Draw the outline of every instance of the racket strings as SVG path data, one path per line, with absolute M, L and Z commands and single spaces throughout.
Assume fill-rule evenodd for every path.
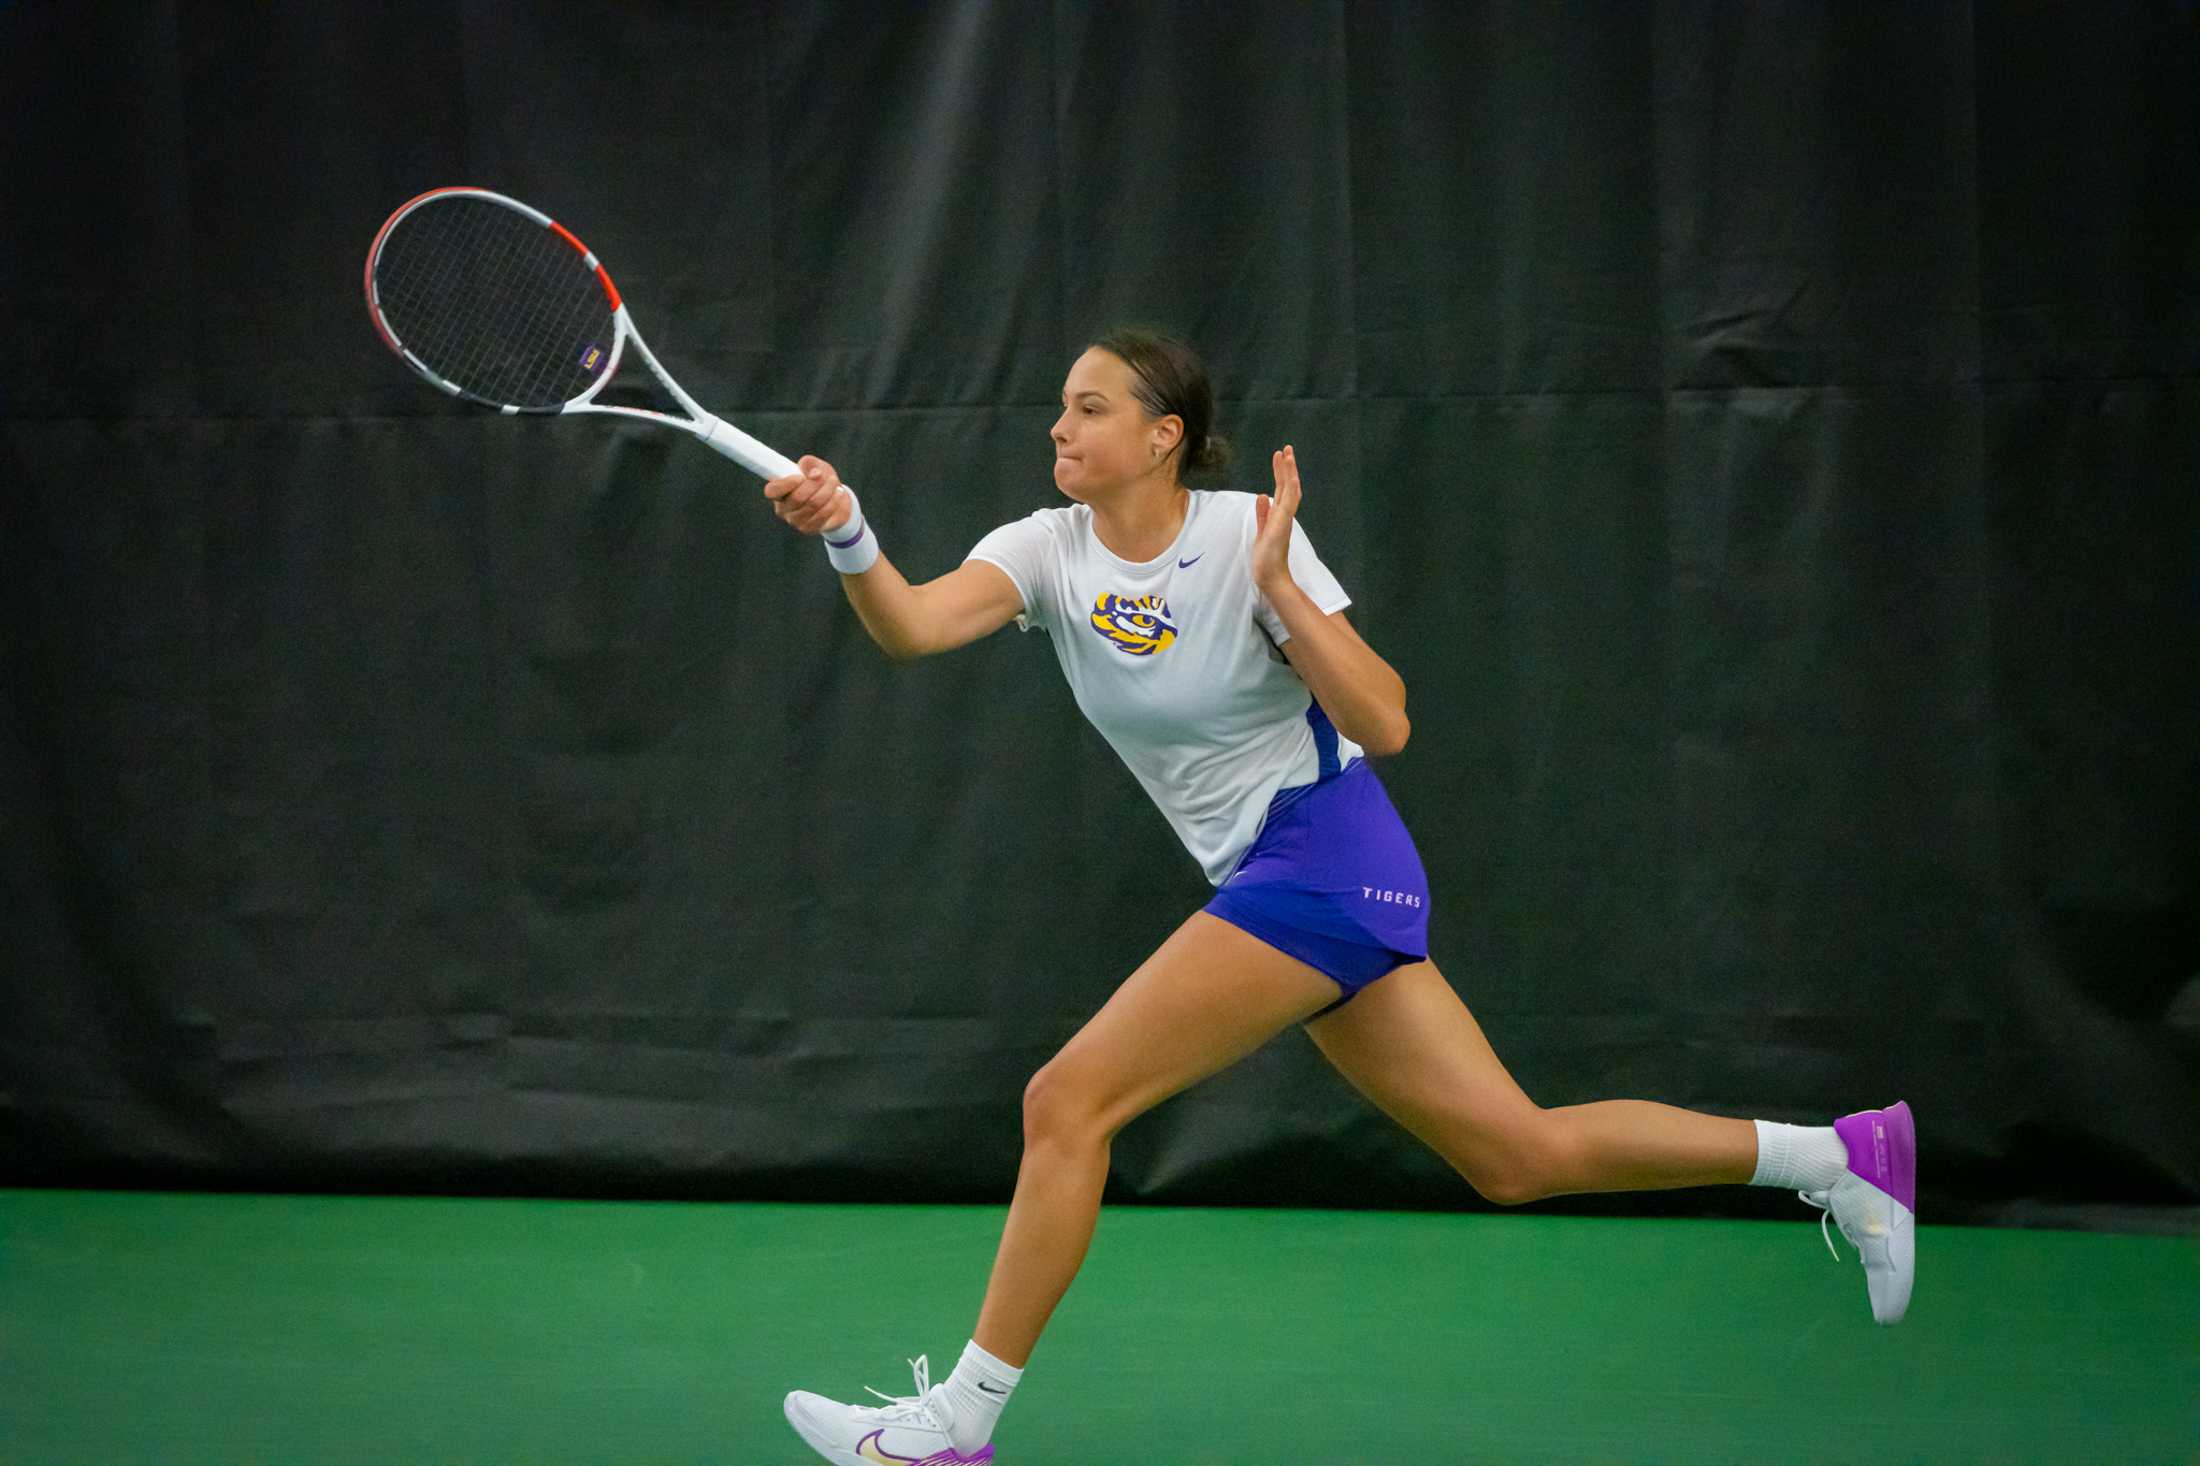
M 512 209 L 465 194 L 425 203 L 399 222 L 385 241 L 376 264 L 376 297 L 393 333 L 428 369 L 468 394 L 498 405 L 551 409 L 577 396 L 607 367 L 612 338 L 612 307 L 597 275 L 562 237 Z
M 592 275 L 572 268 L 580 262 L 567 244 L 525 217 L 496 205 L 465 200 L 457 226 L 452 255 L 463 291 L 452 319 L 454 346 L 462 351 L 460 384 L 493 399 L 525 406 L 548 405 L 565 399 L 562 366 L 578 372 L 585 345 L 573 342 L 575 319 L 603 302 Z

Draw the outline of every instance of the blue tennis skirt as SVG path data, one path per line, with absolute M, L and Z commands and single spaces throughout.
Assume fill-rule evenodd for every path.
M 1343 991 L 1336 1007 L 1394 968 L 1427 958 L 1428 887 L 1414 844 L 1374 771 L 1358 759 L 1332 777 L 1277 792 L 1255 842 L 1204 910 L 1328 975 Z

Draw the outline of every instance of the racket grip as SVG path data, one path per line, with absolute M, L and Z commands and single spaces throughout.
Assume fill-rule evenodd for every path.
M 699 436 L 710 447 L 765 479 L 779 478 L 800 472 L 798 465 L 772 448 L 720 418 L 711 415 L 701 425 Z

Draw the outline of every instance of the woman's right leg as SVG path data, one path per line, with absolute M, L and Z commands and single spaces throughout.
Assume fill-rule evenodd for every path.
M 1337 986 L 1323 974 L 1205 912 L 1195 914 L 1123 983 L 1107 1003 L 1030 1082 L 1024 1100 L 1024 1151 L 1010 1211 L 973 1338 L 980 1348 L 1021 1369 L 1084 1258 L 1095 1228 L 1114 1135 L 1133 1118 L 1200 1080 L 1228 1066 L 1336 1000 Z
M 1258 1048 L 1279 1032 L 1317 1013 L 1335 999 L 1338 987 L 1329 978 L 1214 916 L 1197 912 L 1121 985 L 1109 1001 L 1028 1084 L 1024 1104 L 1025 1149 L 1012 1204 L 972 1342 L 948 1380 L 933 1387 L 922 1361 L 918 1362 L 919 1397 L 880 1408 L 847 1405 L 799 1390 L 787 1395 L 785 1415 L 803 1439 L 829 1459 L 911 1459 L 961 1463 L 989 1462 L 991 1430 L 1037 1340 L 1081 1264 L 1093 1234 L 1114 1135 L 1135 1116 Z

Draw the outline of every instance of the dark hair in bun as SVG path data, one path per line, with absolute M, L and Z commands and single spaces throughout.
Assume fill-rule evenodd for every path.
M 1136 380 L 1134 395 L 1151 416 L 1177 415 L 1185 426 L 1176 471 L 1179 481 L 1191 475 L 1220 471 L 1231 461 L 1229 442 L 1213 431 L 1215 414 L 1214 399 L 1207 371 L 1197 352 L 1189 344 L 1155 329 L 1128 326 L 1110 332 L 1090 344 L 1123 360 Z

